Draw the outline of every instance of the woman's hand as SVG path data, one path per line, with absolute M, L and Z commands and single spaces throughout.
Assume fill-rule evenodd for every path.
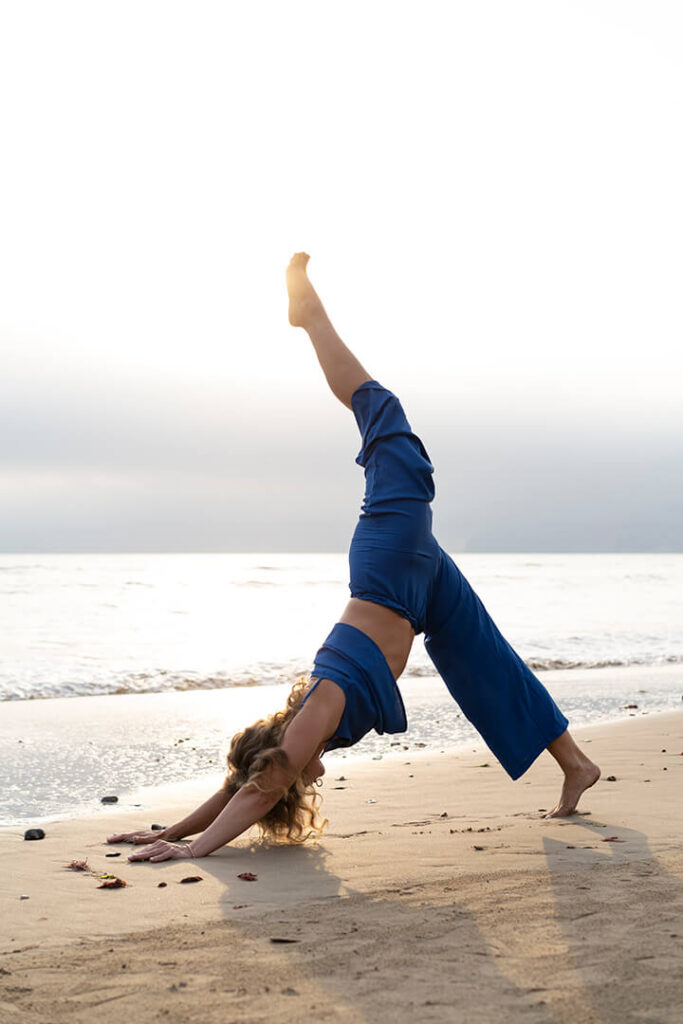
M 110 844 L 117 843 L 130 842 L 136 844 L 149 844 L 159 839 L 163 839 L 167 834 L 167 830 L 138 830 L 133 832 L 115 834 L 108 836 L 106 841 Z
M 141 860 L 148 860 L 151 862 L 156 862 L 171 859 L 191 859 L 195 856 L 191 848 L 192 844 L 178 844 L 170 843 L 162 839 L 160 839 L 143 848 L 138 852 L 132 853 L 128 858 L 129 862 Z

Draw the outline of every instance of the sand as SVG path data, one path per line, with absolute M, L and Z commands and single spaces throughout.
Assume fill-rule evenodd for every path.
M 187 787 L 159 793 L 155 811 L 52 823 L 43 842 L 24 843 L 22 828 L 0 832 L 0 1020 L 116 1021 L 133 1013 L 151 1021 L 557 1021 L 681 1021 L 683 1010 L 683 713 L 642 716 L 576 731 L 603 769 L 603 780 L 583 798 L 581 814 L 567 820 L 541 820 L 541 808 L 550 808 L 559 793 L 559 772 L 546 753 L 517 784 L 510 781 L 487 751 L 444 755 L 407 753 L 404 760 L 338 763 L 325 779 L 324 806 L 331 823 L 321 844 L 308 848 L 263 848 L 246 839 L 203 860 L 130 865 L 123 856 L 107 860 L 103 838 L 110 830 L 173 820 L 206 794 Z M 73 858 L 87 858 L 94 871 L 114 871 L 129 883 L 123 890 L 97 890 L 97 878 L 63 868 Z M 181 877 L 199 873 L 202 882 L 182 886 Z M 237 879 L 246 870 L 258 875 L 254 883 Z

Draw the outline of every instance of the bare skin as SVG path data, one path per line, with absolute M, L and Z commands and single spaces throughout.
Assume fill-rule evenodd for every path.
M 593 786 L 601 776 L 600 768 L 583 753 L 567 730 L 559 737 L 548 745 L 547 749 L 559 764 L 565 776 L 559 802 L 545 817 L 565 817 L 575 813 L 579 799 L 585 790 Z
M 281 742 L 289 767 L 276 769 L 260 790 L 245 785 L 232 798 L 222 788 L 182 821 L 161 832 L 140 831 L 109 836 L 108 843 L 131 842 L 145 847 L 128 859 L 157 861 L 201 857 L 228 843 L 264 817 L 299 775 L 310 785 L 325 773 L 320 757 L 326 741 L 335 734 L 345 707 L 344 691 L 332 681 L 323 678 L 288 726 Z M 371 377 L 338 335 L 307 275 L 308 254 L 298 252 L 291 260 L 287 272 L 290 323 L 307 331 L 329 386 L 335 396 L 350 409 L 353 392 Z M 353 626 L 367 634 L 382 651 L 395 678 L 399 678 L 405 667 L 415 634 L 409 621 L 387 607 L 353 597 L 348 603 L 339 621 Z M 546 817 L 568 816 L 575 812 L 579 797 L 600 778 L 600 770 L 578 747 L 569 732 L 565 732 L 547 747 L 565 774 L 559 803 Z M 178 845 L 177 840 L 202 833 L 188 845 Z
M 291 260 L 287 273 L 287 283 L 290 301 L 289 320 L 292 325 L 303 327 L 309 335 L 331 390 L 341 402 L 350 408 L 353 391 L 371 377 L 337 335 L 317 294 L 307 276 L 308 254 L 298 252 Z M 353 625 L 370 636 L 382 650 L 395 677 L 399 677 L 405 667 L 414 636 L 410 623 L 391 610 L 368 601 L 351 599 L 340 621 Z M 598 781 L 601 771 L 578 747 L 568 730 L 547 747 L 565 774 L 559 802 L 546 817 L 564 817 L 574 813 L 582 793 Z

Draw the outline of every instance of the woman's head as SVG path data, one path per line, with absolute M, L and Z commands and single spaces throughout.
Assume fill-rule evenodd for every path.
M 285 730 L 301 707 L 309 681 L 305 677 L 298 680 L 289 694 L 286 707 L 281 711 L 258 721 L 233 737 L 228 755 L 228 773 L 223 787 L 233 795 L 246 784 L 258 787 L 274 768 L 288 768 L 287 756 L 281 745 Z M 258 823 L 263 836 L 279 842 L 301 843 L 312 836 L 319 836 L 326 822 L 318 816 L 317 805 L 320 799 L 311 784 L 325 771 L 318 758 L 313 758 L 300 775 L 273 807 Z

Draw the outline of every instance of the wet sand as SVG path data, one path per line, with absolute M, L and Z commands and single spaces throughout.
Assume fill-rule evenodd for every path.
M 206 793 L 190 786 L 158 792 L 155 810 L 52 823 L 43 842 L 23 842 L 23 828 L 0 831 L 0 1020 L 113 1021 L 134 1013 L 152 1021 L 549 1021 L 679 1021 L 683 995 L 683 713 L 641 717 L 576 731 L 603 770 L 603 780 L 582 799 L 581 814 L 565 820 L 541 820 L 542 808 L 551 808 L 559 792 L 559 773 L 545 753 L 520 782 L 512 783 L 486 751 L 441 755 L 407 752 L 404 760 L 336 763 L 324 780 L 324 810 L 331 822 L 320 845 L 308 848 L 262 848 L 246 839 L 203 860 L 130 865 L 125 845 L 116 859 L 102 840 L 110 830 L 173 820 Z M 95 873 L 116 872 L 129 886 L 114 891 L 100 890 L 95 875 L 64 870 L 71 859 L 87 859 Z M 183 876 L 202 875 L 200 884 L 179 884 Z M 254 883 L 238 879 L 243 871 L 256 874 Z

